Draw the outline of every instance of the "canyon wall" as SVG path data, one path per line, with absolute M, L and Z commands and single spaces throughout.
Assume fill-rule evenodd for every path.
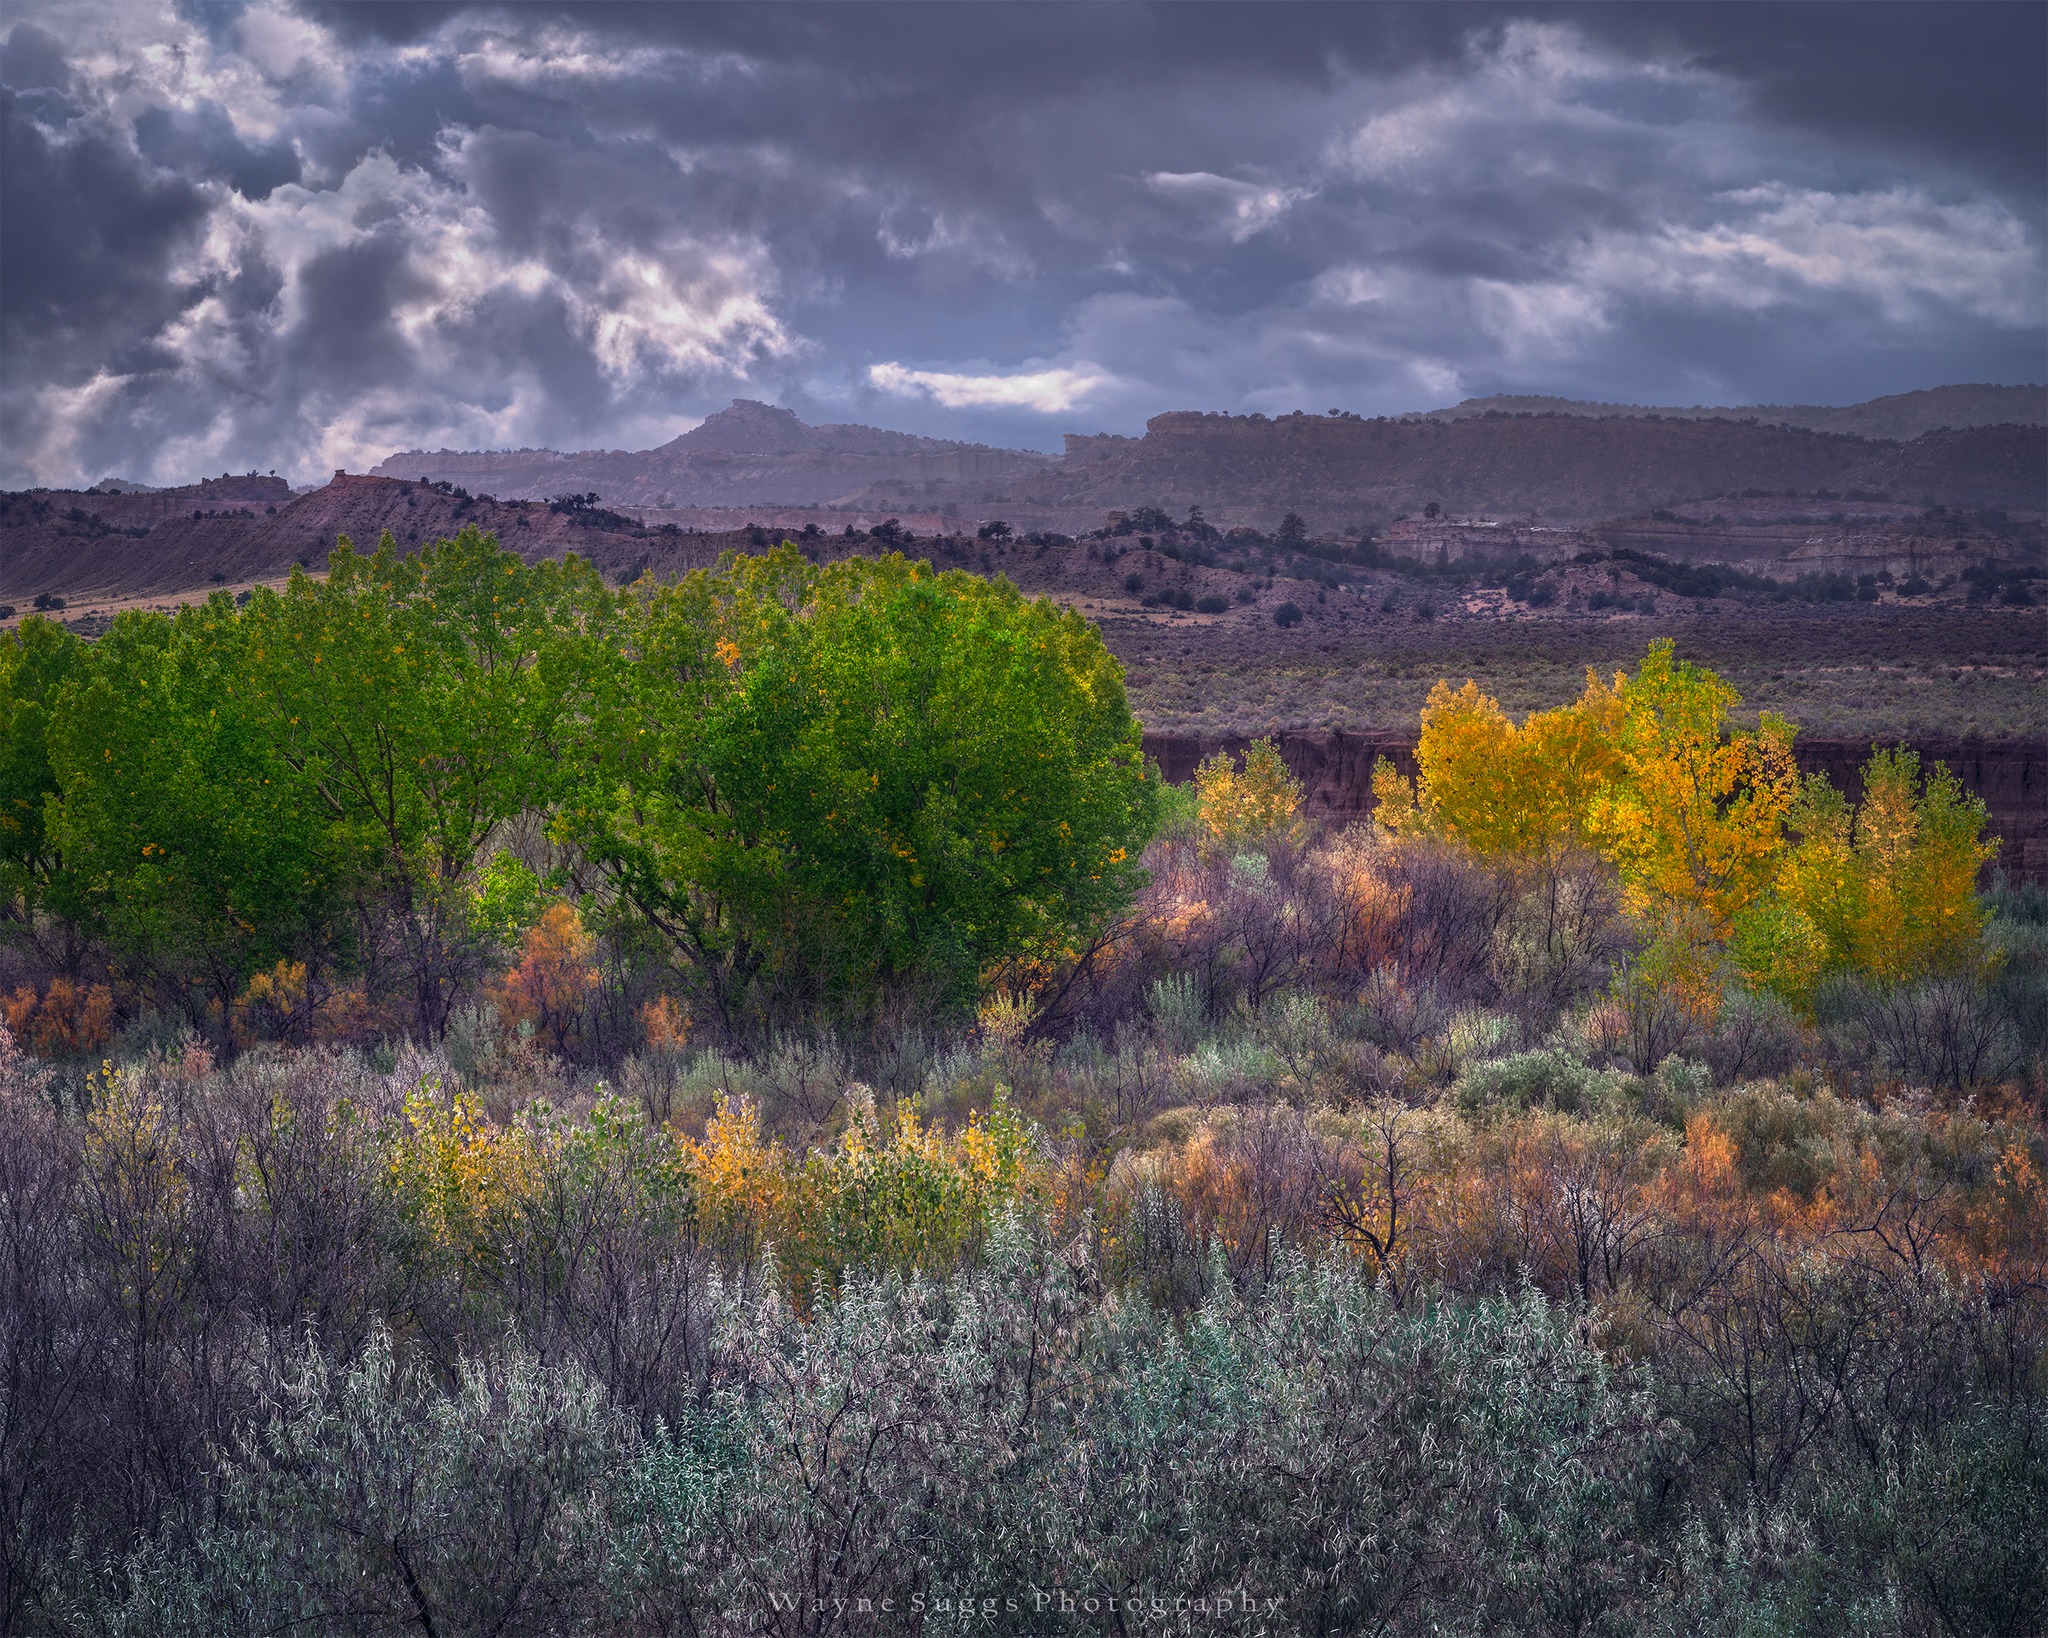
M 1749 490 L 1887 493 L 1902 503 L 2037 510 L 2048 487 L 2048 439 L 2039 425 L 1940 425 L 1903 443 L 1713 415 L 1484 412 L 1447 419 L 1169 412 L 1148 420 L 1144 436 L 1068 435 L 1062 458 L 850 424 L 808 425 L 786 408 L 739 399 L 689 431 L 651 450 L 404 451 L 376 467 L 377 475 L 450 482 L 506 500 L 596 491 L 608 505 L 677 508 L 819 505 L 953 507 L 968 517 L 1002 516 L 1068 531 L 1096 525 L 1105 510 L 1157 504 L 1176 514 L 1200 504 L 1213 522 L 1254 515 L 1269 529 L 1290 509 L 1326 532 L 1418 512 L 1432 499 L 1453 514 L 1582 522 Z M 1914 425 L 1967 405 L 1945 401 L 1871 424 Z M 1955 390 L 1977 409 L 1991 388 Z
M 1934 430 L 1904 444 L 1720 419 L 1501 415 L 1444 421 L 1286 415 L 1276 418 L 1173 412 L 1152 417 L 1142 440 L 1070 440 L 1066 459 L 1031 492 L 1035 498 L 1067 505 L 1122 505 L 1136 499 L 1177 509 L 1187 504 L 1294 506 L 1312 514 L 1417 512 L 1431 499 L 1452 513 L 1557 519 L 1611 516 L 1750 487 L 1772 491 L 1869 490 L 1955 506 L 2037 509 L 2048 486 L 2048 440 L 2036 425 Z
M 2007 424 L 2048 425 L 2048 387 L 1977 384 L 1958 384 L 1891 395 L 1848 406 L 1766 405 L 1679 408 L 1582 401 L 1548 396 L 1504 395 L 1467 400 L 1450 408 L 1428 412 L 1429 419 L 1450 420 L 1483 417 L 1488 411 L 1606 417 L 1749 420 L 1875 439 L 1908 440 L 1938 429 Z

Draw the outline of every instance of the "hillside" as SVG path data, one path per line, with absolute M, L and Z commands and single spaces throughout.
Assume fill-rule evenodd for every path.
M 982 490 L 1031 478 L 1051 460 L 1041 454 L 928 438 L 856 424 L 807 425 L 789 410 L 745 399 L 658 448 L 641 452 L 525 450 L 475 453 L 410 451 L 392 456 L 373 469 L 377 475 L 453 482 L 511 499 L 548 499 L 564 493 L 597 492 L 610 505 L 674 508 L 826 504 L 876 483 Z
M 1428 419 L 1452 420 L 1482 417 L 1490 412 L 1552 414 L 1599 418 L 1611 416 L 1751 420 L 1876 439 L 1909 440 L 1936 429 L 2008 424 L 2048 425 L 2048 387 L 1962 384 L 1895 394 L 1848 406 L 1776 405 L 1665 407 L 1582 401 L 1541 395 L 1502 395 L 1466 400 L 1455 406 L 1426 413 Z
M 405 547 L 454 534 L 469 523 L 497 535 L 523 555 L 542 558 L 573 549 L 604 564 L 629 561 L 638 532 L 624 519 L 447 492 L 424 484 L 338 473 L 330 484 L 293 499 L 283 480 L 238 480 L 275 487 L 226 505 L 216 485 L 125 495 L 40 490 L 0 495 L 0 598 L 23 604 L 39 594 L 130 598 L 168 595 L 283 576 L 297 563 L 320 567 L 342 534 L 369 551 L 386 528 Z

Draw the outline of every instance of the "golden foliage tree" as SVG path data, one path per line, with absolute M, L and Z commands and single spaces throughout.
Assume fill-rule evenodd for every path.
M 1420 776 L 1411 784 L 1382 757 L 1373 779 L 1381 825 L 1399 835 L 1449 835 L 1488 859 L 1551 856 L 1581 839 L 1595 794 L 1612 775 L 1617 761 L 1611 735 L 1619 714 L 1616 694 L 1589 673 L 1586 694 L 1574 704 L 1531 715 L 1519 727 L 1470 679 L 1458 690 L 1439 680 L 1425 703 L 1417 755 Z
M 1752 983 L 1772 989 L 1799 1006 L 1809 1002 L 1819 981 L 1832 972 L 1854 972 L 1887 984 L 1978 971 L 1985 961 L 1984 912 L 1975 892 L 1978 871 L 1996 852 L 1996 842 L 1981 839 L 1989 811 L 1939 762 L 1923 778 L 1918 753 L 1902 748 L 1874 750 L 1863 771 L 1863 798 L 1855 808 L 1820 775 L 1808 778 L 1788 819 L 1800 837 L 1778 864 L 1775 894 L 1743 918 L 1736 941 L 1738 960 Z
M 1784 822 L 1801 789 L 1792 751 L 1795 727 L 1767 711 L 1755 730 L 1732 731 L 1728 721 L 1741 696 L 1713 672 L 1674 658 L 1669 639 L 1653 643 L 1636 677 L 1617 679 L 1618 710 L 1611 736 L 1617 766 L 1594 793 L 1586 825 L 1597 849 L 1617 865 L 1631 909 L 1659 922 L 1693 924 L 1714 938 L 1725 938 L 1735 918 L 1772 886 L 1784 847 Z
M 1203 851 L 1213 856 L 1230 856 L 1291 830 L 1303 798 L 1303 789 L 1288 770 L 1272 740 L 1260 738 L 1246 752 L 1241 770 L 1234 766 L 1228 754 L 1220 751 L 1203 761 L 1196 771 L 1196 785 Z
M 1417 754 L 1420 778 L 1411 784 L 1382 759 L 1373 776 L 1381 825 L 1397 834 L 1455 838 L 1483 857 L 1506 860 L 1551 856 L 1572 845 L 1587 845 L 1617 867 L 1631 910 L 1656 925 L 1689 925 L 1713 937 L 1725 937 L 1734 916 L 1770 886 L 1783 842 L 1783 822 L 1798 793 L 1790 723 L 1767 713 L 1757 730 L 1734 731 L 1728 719 L 1740 696 L 1712 671 L 1674 659 L 1669 640 L 1654 642 L 1636 676 L 1617 675 L 1611 686 L 1590 673 L 1581 699 L 1515 724 L 1470 680 L 1458 691 L 1440 681 L 1428 699 Z
M 1731 726 L 1739 694 L 1710 670 L 1675 659 L 1667 639 L 1652 644 L 1638 673 L 1604 684 L 1590 672 L 1580 700 L 1515 724 L 1475 683 L 1435 685 L 1423 714 L 1418 780 L 1407 781 L 1383 758 L 1373 772 L 1379 824 L 1397 837 L 1439 836 L 1501 863 L 1555 858 L 1568 846 L 1586 846 L 1615 867 L 1628 905 L 1650 940 L 1630 979 L 1703 1014 L 1715 1005 L 1724 946 L 1748 982 L 1804 1006 L 1827 973 L 1852 972 L 1887 984 L 1980 970 L 1986 957 L 1976 876 L 1997 845 L 1981 838 L 1989 813 L 1941 763 L 1923 778 L 1916 752 L 1878 749 L 1863 771 L 1864 797 L 1855 809 L 1823 776 L 1798 777 L 1790 722 L 1766 712 L 1754 730 Z

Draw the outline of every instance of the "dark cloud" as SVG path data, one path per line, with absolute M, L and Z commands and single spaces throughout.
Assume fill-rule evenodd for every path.
M 0 46 L 0 82 L 19 91 L 50 89 L 61 91 L 69 88 L 71 78 L 62 43 L 56 36 L 29 23 L 16 24 Z
M 1940 4 L 1794 2 L 1766 7 L 1696 3 L 1581 8 L 1584 24 L 1643 50 L 1675 46 L 1747 87 L 1755 107 L 1775 120 L 1890 155 L 1927 155 L 1968 174 L 1990 174 L 2022 196 L 2038 202 L 2042 185 L 2044 132 L 2048 130 L 2048 7 L 2009 0 L 1949 0 Z
M 134 136 L 140 152 L 158 166 L 194 179 L 220 180 L 249 199 L 264 199 L 279 185 L 301 181 L 302 167 L 297 151 L 285 140 L 255 146 L 240 139 L 225 112 L 217 106 L 205 106 L 193 112 L 163 108 L 144 109 L 134 120 Z
M 182 0 L 175 17 L 23 0 L 0 57 L 8 97 L 5 273 L 7 481 L 115 464 L 167 479 L 178 463 L 320 472 L 407 444 L 656 443 L 736 393 L 944 434 L 1055 447 L 1061 430 L 1132 429 L 1163 407 L 1405 409 L 1486 390 L 1571 391 L 1603 397 L 1836 401 L 1948 379 L 2042 375 L 2046 8 L 2004 4 L 1025 4 L 389 5 L 370 0 Z
M 644 5 L 635 0 L 494 8 L 372 0 L 312 0 L 303 10 L 355 41 L 418 42 L 457 19 L 496 16 L 528 29 L 541 22 L 728 53 L 790 71 L 829 75 L 856 101 L 878 89 L 946 87 L 972 103 L 1026 101 L 1083 85 L 1120 84 L 1140 94 L 1190 76 L 1250 77 L 1300 87 L 1327 87 L 1339 72 L 1382 73 L 1457 61 L 1471 35 L 1526 18 L 1561 22 L 1640 57 L 1679 56 L 1724 71 L 1746 86 L 1760 110 L 1785 123 L 1891 149 L 1914 148 L 1968 167 L 1993 165 L 2022 184 L 2038 183 L 2048 111 L 2048 8 L 2006 0 L 1781 0 L 1767 7 L 1714 0 L 1665 0 L 1653 6 L 1604 3 L 1504 4 L 1487 1 L 1328 5 L 1105 3 L 952 6 L 842 3 Z
M 404 296 L 417 290 L 402 232 L 390 224 L 389 230 L 370 234 L 311 258 L 299 272 L 300 314 L 283 339 L 294 367 L 333 392 L 402 379 L 410 373 L 410 350 L 394 319 Z
M 192 293 L 173 273 L 176 257 L 202 228 L 212 201 L 193 179 L 159 170 L 138 154 L 125 132 L 82 114 L 66 97 L 0 88 L 0 292 L 0 335 L 4 335 L 8 387 L 34 377 L 68 384 L 89 377 L 118 354 L 128 357 L 190 303 Z

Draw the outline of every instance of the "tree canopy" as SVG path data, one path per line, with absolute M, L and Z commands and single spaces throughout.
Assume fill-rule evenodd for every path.
M 239 608 L 224 594 L 174 615 L 127 613 L 91 646 L 37 617 L 0 641 L 0 865 L 18 924 L 50 910 L 91 931 L 195 1021 L 223 1018 L 252 975 L 294 960 L 347 982 L 397 1027 L 438 1035 L 461 986 L 524 928 L 506 924 L 502 850 L 516 830 L 548 851 L 549 893 L 580 897 L 587 917 L 653 934 L 730 1027 L 750 1029 L 816 1006 L 853 1014 L 910 999 L 966 1007 L 1006 969 L 1054 963 L 1104 925 L 1135 888 L 1157 801 L 1116 664 L 1087 622 L 1012 587 L 895 558 L 812 567 L 792 548 L 616 593 L 579 559 L 528 564 L 473 529 L 404 557 L 386 538 L 368 557 L 342 540 L 321 579 L 302 573 Z M 535 922 L 545 895 L 521 892 Z
M 628 598 L 621 607 L 608 746 L 560 828 L 602 862 L 626 905 L 660 929 L 728 1015 L 748 1005 L 774 1017 L 819 1007 L 858 1010 L 911 988 L 950 1002 L 970 997 L 1004 965 L 1052 963 L 1088 938 L 1132 893 L 1157 803 L 1117 665 L 1087 621 L 1010 586 L 893 557 L 814 566 L 788 546 Z
M 1982 967 L 1985 957 L 1975 877 L 1996 846 L 1980 839 L 1989 813 L 1938 763 L 1923 782 L 1914 752 L 1874 749 L 1857 809 L 1819 774 L 1801 781 L 1793 757 L 1794 725 L 1766 711 L 1753 730 L 1731 725 L 1739 695 L 1713 672 L 1675 658 L 1669 640 L 1654 641 L 1635 676 L 1588 677 L 1581 699 L 1515 723 L 1474 682 L 1435 685 L 1424 710 L 1416 781 L 1406 780 L 1383 758 L 1373 776 L 1381 825 L 1398 836 L 1448 838 L 1495 862 L 1552 865 L 1574 849 L 1608 861 L 1645 936 L 1645 961 L 1666 974 L 1685 972 L 1695 984 L 1707 965 L 1725 956 L 1744 979 L 1804 1007 L 1828 973 L 1855 972 L 1887 983 Z

